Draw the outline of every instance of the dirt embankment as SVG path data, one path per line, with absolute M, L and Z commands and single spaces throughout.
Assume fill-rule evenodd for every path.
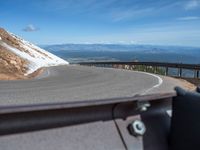
M 7 32 L 5 30 L 1 29 L 0 30 L 0 80 L 8 80 L 23 79 L 25 78 L 24 75 L 26 73 L 27 69 L 27 61 L 19 57 L 15 54 L 5 48 L 6 47 L 1 46 L 1 42 L 9 42 L 13 44 L 17 42 L 12 41 L 9 36 Z
M 19 79 L 24 78 L 24 74 L 26 73 L 27 67 L 27 62 L 11 52 L 7 50 L 3 47 L 0 44 L 0 79 L 7 79 L 5 80 L 14 79 Z
M 197 79 L 193 78 L 183 78 L 185 79 L 180 79 L 178 80 L 182 81 L 183 85 L 187 87 L 186 88 L 193 90 L 196 89 L 197 86 L 200 86 L 200 79 L 195 78 Z
M 7 50 L 3 47 L 0 44 L 0 80 L 14 80 L 29 79 L 34 77 L 38 75 L 42 72 L 43 69 L 40 69 L 31 74 L 27 76 L 23 75 L 26 73 L 27 69 L 28 62 L 27 61 L 23 59 L 11 52 Z
M 28 68 L 27 68 L 29 64 L 28 60 L 26 60 L 18 56 L 9 50 L 5 47 L 1 45 L 3 42 L 8 44 L 15 48 L 16 48 L 24 52 L 29 52 L 24 49 L 24 48 L 20 46 L 20 41 L 13 37 L 6 31 L 0 27 L 0 80 L 14 80 L 29 79 L 34 77 L 41 73 L 43 69 L 40 69 L 31 74 L 27 76 L 25 76 L 26 72 L 27 72 Z M 30 53 L 29 55 L 31 55 Z

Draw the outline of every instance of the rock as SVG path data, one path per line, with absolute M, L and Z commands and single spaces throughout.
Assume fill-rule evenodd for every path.
M 14 60 L 10 60 L 10 64 L 17 65 L 17 62 Z

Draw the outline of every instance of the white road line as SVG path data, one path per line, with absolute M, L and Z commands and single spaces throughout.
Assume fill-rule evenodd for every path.
M 143 95 L 147 94 L 147 93 L 155 88 L 160 87 L 158 86 L 162 85 L 163 81 L 163 79 L 157 75 L 146 72 L 139 71 L 125 70 L 126 71 L 135 72 L 136 72 L 148 75 L 152 76 L 158 79 L 158 83 L 152 87 L 146 90 L 139 95 Z M 103 68 L 106 69 L 117 69 L 115 68 Z M 121 70 L 125 71 L 124 70 L 125 69 L 119 69 Z
M 154 74 L 149 73 L 145 72 L 142 72 L 138 71 L 138 72 L 152 76 L 158 79 L 158 83 L 152 87 L 148 89 L 141 93 L 141 95 L 144 95 L 155 88 L 159 87 L 163 82 L 163 79 L 160 77 Z
M 139 71 L 125 70 L 127 71 L 140 73 L 152 76 L 158 79 L 158 83 L 152 87 L 146 90 L 139 95 L 143 95 L 147 94 L 147 93 L 155 88 L 160 87 L 158 86 L 162 85 L 163 81 L 163 79 L 157 75 L 146 72 Z M 111 69 L 116 69 L 114 68 L 108 68 Z M 120 69 L 123 70 L 125 69 Z
M 132 72 L 136 72 L 148 75 L 152 76 L 158 79 L 158 83 L 150 88 L 146 90 L 139 94 L 141 95 L 145 95 L 146 94 L 155 88 L 160 87 L 158 86 L 162 85 L 163 81 L 163 79 L 157 75 L 145 72 L 139 71 L 130 71 Z M 46 69 L 46 73 L 45 77 L 46 77 L 50 76 L 50 72 L 48 68 Z M 110 69 L 115 69 L 113 68 L 107 68 Z M 125 71 L 129 71 L 131 70 L 127 70 Z M 43 76 L 42 78 L 44 78 Z

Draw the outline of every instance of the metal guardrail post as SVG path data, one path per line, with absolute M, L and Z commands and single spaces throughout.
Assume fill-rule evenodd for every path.
M 167 77 L 168 75 L 168 67 L 166 67 L 165 74 Z
M 199 74 L 199 70 L 195 70 L 194 76 L 196 77 L 193 77 L 198 79 L 200 77 Z
M 177 76 L 182 77 L 182 68 L 179 68 L 179 72 L 178 70 L 179 74 L 179 75 Z
M 158 67 L 156 65 L 155 69 L 155 73 L 159 72 L 158 71 Z
M 145 73 L 147 70 L 147 65 L 145 65 Z

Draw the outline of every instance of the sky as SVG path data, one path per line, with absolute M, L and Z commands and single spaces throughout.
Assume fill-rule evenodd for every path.
M 53 44 L 76 43 L 100 43 L 131 44 L 141 44 L 164 45 L 193 46 L 200 47 L 200 0 L 0 0 L 0 26 L 11 32 L 24 38 L 36 44 Z

